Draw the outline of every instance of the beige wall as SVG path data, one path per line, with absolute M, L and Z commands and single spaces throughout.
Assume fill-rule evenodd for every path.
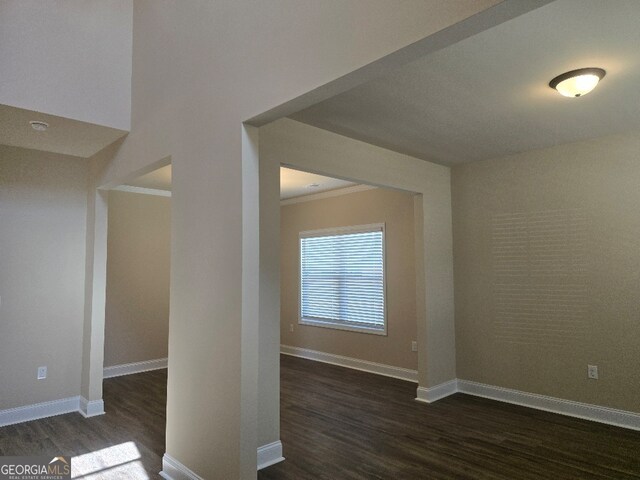
M 394 65 L 404 63 L 484 29 L 523 11 L 518 1 L 470 0 L 443 3 L 437 0 L 383 0 L 250 2 L 233 0 L 189 2 L 141 0 L 133 3 L 132 129 L 98 181 L 101 186 L 118 184 L 170 155 L 173 167 L 171 302 L 166 450 L 168 454 L 205 478 L 255 478 L 258 402 L 277 409 L 277 387 L 258 392 L 257 366 L 264 361 L 277 370 L 277 344 L 270 342 L 269 356 L 263 360 L 257 337 L 252 337 L 262 326 L 257 314 L 258 296 L 258 225 L 257 174 L 256 147 L 241 122 L 314 91 L 294 106 L 299 109 L 380 74 Z M 279 437 L 277 421 L 266 434 L 274 441 Z M 93 324 L 100 325 L 99 308 L 92 308 Z M 278 317 L 267 321 L 265 329 L 277 328 Z M 292 102 L 279 112 L 293 113 Z M 261 387 L 278 383 L 260 381 Z M 408 50 L 389 55 L 408 45 Z
M 85 159 L 10 147 L 0 145 L 0 410 L 76 396 L 80 390 L 84 304 L 85 226 L 87 202 L 86 195 L 88 167 Z M 36 380 L 38 366 L 48 366 L 48 377 L 43 380 Z
M 0 71 L 0 104 L 12 106 L 129 131 L 131 123 L 132 24 L 133 6 L 131 0 L 52 0 L 45 2 L 37 0 L 3 0 L 0 4 L 0 64 L 4 66 Z
M 613 136 L 457 167 L 452 170 L 455 270 L 456 329 L 458 378 L 561 398 L 640 412 L 640 330 L 639 326 L 640 299 L 638 288 L 640 284 L 640 137 L 636 134 Z M 599 366 L 600 380 L 587 379 L 587 364 Z
M 418 364 L 416 352 L 411 352 L 411 342 L 417 339 L 415 262 L 414 247 L 414 194 L 379 188 L 372 190 L 282 206 L 281 217 L 281 343 L 286 345 L 310 349 L 415 370 Z M 388 335 L 384 336 L 298 324 L 299 256 L 299 233 L 308 230 L 369 224 L 385 223 L 386 294 Z M 294 331 L 290 333 L 290 325 L 294 326 Z
M 169 310 L 171 199 L 167 197 L 118 191 L 109 192 L 105 334 L 104 366 L 111 366 L 167 357 Z

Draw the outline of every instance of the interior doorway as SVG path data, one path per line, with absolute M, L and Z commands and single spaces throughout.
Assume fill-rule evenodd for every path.
M 280 166 L 281 353 L 367 371 L 416 383 L 418 366 L 415 233 L 415 193 L 375 186 Z
M 162 369 L 167 367 L 170 299 L 171 230 L 171 164 L 132 179 L 108 192 L 108 217 L 104 357 L 104 378 L 133 374 L 156 369 Z

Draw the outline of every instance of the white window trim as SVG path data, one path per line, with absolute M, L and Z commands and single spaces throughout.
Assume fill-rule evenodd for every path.
M 385 223 L 377 223 L 373 224 L 338 227 L 299 232 L 297 257 L 298 267 L 298 324 L 340 330 L 384 336 L 388 335 L 387 294 L 386 236 L 386 228 Z M 384 329 L 375 329 L 370 327 L 348 324 L 329 320 L 325 320 L 306 318 L 302 317 L 302 306 L 301 289 L 302 291 L 301 239 L 311 237 L 331 236 L 335 235 L 372 232 L 373 231 L 382 231 L 382 251 L 383 273 L 383 292 L 384 306 L 383 310 L 384 322 Z

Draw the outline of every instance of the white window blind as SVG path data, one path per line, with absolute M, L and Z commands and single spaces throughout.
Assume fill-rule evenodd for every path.
M 384 229 L 384 225 L 370 225 L 330 230 L 300 233 L 300 323 L 386 334 L 385 313 Z

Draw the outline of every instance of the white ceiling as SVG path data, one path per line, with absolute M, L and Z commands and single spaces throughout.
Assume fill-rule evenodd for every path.
M 352 186 L 356 185 L 355 183 L 287 168 L 281 166 L 280 173 L 281 192 L 280 199 L 286 199 L 310 195 Z M 156 190 L 171 191 L 171 174 L 172 176 L 171 164 L 139 177 L 134 180 L 127 183 L 128 186 Z M 318 187 L 310 187 L 311 184 L 318 184 Z
M 172 172 L 171 165 L 166 166 L 139 177 L 132 181 L 127 183 L 127 185 L 143 188 L 168 191 L 171 191 L 171 186 Z
M 281 189 L 280 198 L 285 199 L 314 194 L 321 192 L 357 185 L 355 183 L 296 170 L 283 167 L 280 168 L 280 181 Z M 311 184 L 318 184 L 318 187 L 310 187 Z
M 0 144 L 82 157 L 90 157 L 118 139 L 126 135 L 126 131 L 32 111 L 0 104 Z M 29 122 L 33 120 L 49 123 L 49 128 L 43 132 L 39 132 L 32 129 Z
M 424 159 L 448 165 L 491 158 L 640 128 L 640 0 L 558 0 L 412 63 L 392 74 L 358 87 L 293 115 L 294 119 L 347 136 Z M 547 85 L 558 74 L 581 67 L 602 67 L 608 74 L 592 93 L 577 99 L 562 97 Z

